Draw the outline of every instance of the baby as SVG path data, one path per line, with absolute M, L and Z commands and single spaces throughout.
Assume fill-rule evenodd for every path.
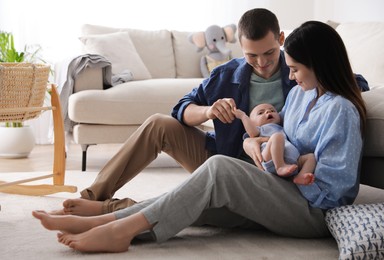
M 279 114 L 271 104 L 260 104 L 252 110 L 249 117 L 242 111 L 238 109 L 233 110 L 235 116 L 242 121 L 243 124 L 247 133 L 244 135 L 251 137 L 265 136 L 269 137 L 269 140 L 261 144 L 262 165 L 266 171 L 285 177 L 293 176 L 293 183 L 304 185 L 309 185 L 313 183 L 315 178 L 313 173 L 316 166 L 316 160 L 313 153 L 302 155 L 301 156 L 295 146 L 288 141 L 281 125 L 281 119 Z

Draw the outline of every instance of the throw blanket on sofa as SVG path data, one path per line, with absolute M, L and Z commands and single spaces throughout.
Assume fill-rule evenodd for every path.
M 66 79 L 65 83 L 61 86 L 59 85 L 61 88 L 60 97 L 60 102 L 61 102 L 65 131 L 72 131 L 73 123 L 68 116 L 68 101 L 69 97 L 73 92 L 74 85 L 75 79 L 85 68 L 89 67 L 93 68 L 97 67 L 103 69 L 103 79 L 104 89 L 112 85 L 112 76 L 111 63 L 107 59 L 102 56 L 94 54 L 85 54 L 76 57 L 72 59 L 67 67 L 67 69 L 63 68 L 63 72 L 62 79 Z
M 104 57 L 96 54 L 84 54 L 67 60 L 61 64 L 56 80 L 59 88 L 60 94 L 60 102 L 61 102 L 65 131 L 72 131 L 73 126 L 73 122 L 69 119 L 68 114 L 68 100 L 70 95 L 73 94 L 74 84 L 76 78 L 84 69 L 88 67 L 93 68 L 102 68 L 102 73 L 104 89 L 108 88 L 115 85 L 129 81 L 134 79 L 130 71 L 124 71 L 120 74 L 116 75 L 112 75 L 112 68 L 111 62 Z
M 72 122 L 68 116 L 68 102 L 69 96 L 73 93 L 74 83 L 76 78 L 85 68 L 89 67 L 93 68 L 97 67 L 103 69 L 103 80 L 104 88 L 107 88 L 112 85 L 112 76 L 111 63 L 107 59 L 102 56 L 94 54 L 84 54 L 71 59 L 68 65 L 64 64 L 61 73 L 61 78 L 66 80 L 62 85 L 58 82 L 60 90 L 61 88 L 60 97 L 60 102 L 61 102 L 65 131 L 71 131 L 73 126 Z
M 104 89 L 108 88 L 112 86 L 133 80 L 133 76 L 130 70 L 125 70 L 120 74 L 112 75 L 112 66 L 111 62 L 104 57 L 100 55 L 94 54 L 84 54 L 68 60 L 62 64 L 57 80 L 59 86 L 60 94 L 60 100 L 62 108 L 63 117 L 64 123 L 64 127 L 66 132 L 71 132 L 73 127 L 73 122 L 69 119 L 68 114 L 68 100 L 70 95 L 73 94 L 74 84 L 76 78 L 84 69 L 88 67 L 93 68 L 102 68 L 102 72 L 103 82 Z

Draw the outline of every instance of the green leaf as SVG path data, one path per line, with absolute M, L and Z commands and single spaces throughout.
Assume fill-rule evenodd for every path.
M 14 44 L 14 39 L 12 33 L 4 32 L 0 31 L 0 61 L 3 62 L 23 62 L 25 59 L 25 54 L 24 52 L 20 52 L 20 53 L 15 49 Z

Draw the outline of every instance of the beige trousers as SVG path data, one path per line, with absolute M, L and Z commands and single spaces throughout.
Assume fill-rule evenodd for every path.
M 128 198 L 119 200 L 113 198 L 114 193 L 138 174 L 151 162 L 157 157 L 160 152 L 165 152 L 175 159 L 179 164 L 191 173 L 210 157 L 210 153 L 206 150 L 205 145 L 206 136 L 204 131 L 194 127 L 189 127 L 182 124 L 173 117 L 159 114 L 155 114 L 148 118 L 128 139 L 117 153 L 104 167 L 100 172 L 92 185 L 81 192 L 81 198 L 92 200 L 104 201 L 103 209 L 103 213 L 115 211 L 129 206 L 136 203 Z

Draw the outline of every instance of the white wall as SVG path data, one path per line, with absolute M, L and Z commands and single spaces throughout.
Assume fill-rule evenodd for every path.
M 384 1 L 380 0 L 318 0 L 314 0 L 314 19 L 322 21 L 333 20 L 339 22 L 349 22 L 372 21 L 384 21 Z
M 67 0 L 32 0 L 0 0 L 0 29 L 13 32 L 17 46 L 22 49 L 25 44 L 33 44 L 37 43 L 43 46 L 44 51 L 49 60 L 56 60 L 78 51 L 80 30 L 81 25 L 87 23 L 115 27 L 124 27 L 153 30 L 162 29 L 171 29 L 183 31 L 200 31 L 212 24 L 225 25 L 231 23 L 237 23 L 238 17 L 246 10 L 233 0 L 195 0 L 191 1 L 177 0 Z M 14 15 L 16 9 L 18 15 Z
M 246 10 L 257 7 L 268 8 L 276 14 L 280 22 L 281 29 L 290 30 L 309 20 L 317 20 L 322 21 L 333 20 L 338 22 L 361 21 L 384 21 L 384 0 L 378 0 L 241 0 L 108 0 L 0 0 L 0 30 L 13 32 L 18 50 L 22 50 L 26 44 L 38 44 L 42 46 L 45 60 L 51 63 L 67 58 L 72 57 L 80 52 L 80 42 L 78 41 L 81 25 L 85 23 L 116 27 L 126 27 L 151 30 L 164 29 L 187 31 L 200 31 L 212 24 L 217 24 L 222 26 L 232 23 L 237 23 L 239 18 Z M 42 128 L 40 123 L 31 122 L 35 129 L 38 143 L 48 143 L 46 122 Z M 39 120 L 49 121 L 48 115 L 43 115 Z
M 246 10 L 257 7 L 268 8 L 278 16 L 282 29 L 292 29 L 298 26 L 304 21 L 313 19 L 322 21 L 333 20 L 341 22 L 350 21 L 366 21 L 371 20 L 384 21 L 384 1 L 380 0 L 248 0 L 196 0 L 190 1 L 182 0 L 63 0 L 0 0 L 0 30 L 10 31 L 14 33 L 17 47 L 21 49 L 27 44 L 38 44 L 42 45 L 46 59 L 53 62 L 79 52 L 80 44 L 77 38 L 80 34 L 80 28 L 82 24 L 86 23 L 117 27 L 125 27 L 154 30 L 161 29 L 172 29 L 184 31 L 200 31 L 212 24 L 225 25 L 231 23 L 237 23 L 239 18 Z
M 317 20 L 325 22 L 329 20 L 340 22 L 374 21 L 384 21 L 384 0 L 303 0 L 269 0 L 265 6 L 276 14 L 280 22 L 281 28 L 286 29 L 293 29 L 308 20 Z M 253 2 L 252 0 L 248 2 Z

